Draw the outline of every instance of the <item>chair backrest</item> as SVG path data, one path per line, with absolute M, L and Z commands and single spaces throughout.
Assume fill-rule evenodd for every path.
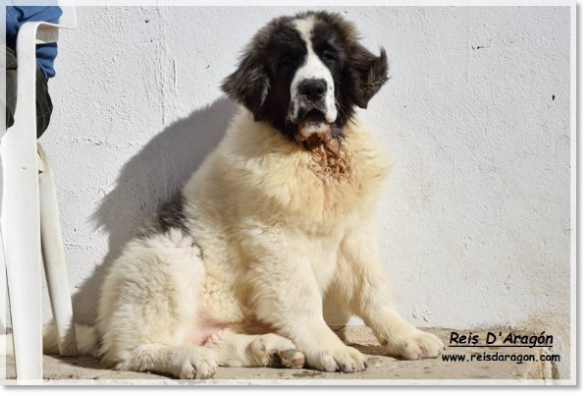
M 62 15 L 59 20 L 59 25 L 68 28 L 75 28 L 77 25 L 77 21 L 75 9 L 74 2 L 73 0 L 58 0 L 57 2 L 62 10 Z

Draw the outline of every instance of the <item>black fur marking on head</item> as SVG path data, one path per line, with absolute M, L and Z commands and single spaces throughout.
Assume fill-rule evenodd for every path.
M 273 20 L 256 34 L 251 42 L 246 48 L 236 71 L 227 77 L 222 84 L 222 89 L 228 96 L 247 107 L 253 114 L 256 121 L 265 121 L 289 135 L 294 136 L 296 130 L 287 125 L 286 120 L 287 111 L 290 101 L 290 86 L 296 71 L 304 61 L 307 51 L 304 43 L 298 32 L 294 27 L 292 17 L 282 17 Z
M 260 55 L 251 47 L 243 58 L 237 70 L 224 81 L 222 88 L 230 97 L 246 106 L 253 114 L 256 121 L 261 119 L 260 114 L 264 104 L 270 88 L 270 82 Z
M 388 69 L 387 56 L 385 49 L 381 48 L 379 57 L 374 55 L 361 45 L 356 43 L 349 59 L 349 70 L 347 71 L 351 85 L 348 93 L 358 107 L 366 109 L 369 101 L 380 89 L 388 79 L 387 73 Z
M 341 15 L 327 12 L 319 12 L 315 14 L 316 22 L 312 36 L 312 43 L 315 51 L 322 60 L 330 69 L 336 85 L 335 93 L 340 114 L 336 124 L 343 125 L 354 115 L 354 105 L 364 109 L 370 100 L 379 90 L 388 79 L 388 65 L 386 52 L 382 47 L 379 58 L 359 43 L 359 37 L 353 24 L 343 19 Z M 335 59 L 330 64 L 324 56 L 325 53 Z
M 287 121 L 291 98 L 291 84 L 296 72 L 305 62 L 307 55 L 306 45 L 294 23 L 298 19 L 314 18 L 314 25 L 310 33 L 312 49 L 329 70 L 333 77 L 337 111 L 337 118 L 332 127 L 333 134 L 338 139 L 342 138 L 342 129 L 355 113 L 355 106 L 366 108 L 370 100 L 387 80 L 388 65 L 386 52 L 382 48 L 379 57 L 373 54 L 358 42 L 359 38 L 353 24 L 345 20 L 339 14 L 327 12 L 304 12 L 291 17 L 281 17 L 273 20 L 256 34 L 251 42 L 246 48 L 236 71 L 227 77 L 222 84 L 222 89 L 228 96 L 242 104 L 252 112 L 256 121 L 266 121 L 289 137 L 294 138 L 298 132 L 298 126 Z
M 276 27 L 268 44 L 265 48 L 265 59 L 272 88 L 267 96 L 266 105 L 262 112 L 261 119 L 268 121 L 275 127 L 290 136 L 293 137 L 297 131 L 297 126 L 287 123 L 287 116 L 291 98 L 291 85 L 296 72 L 304 62 L 307 55 L 307 50 L 305 45 L 297 30 L 293 26 L 289 18 L 284 21 L 280 27 Z

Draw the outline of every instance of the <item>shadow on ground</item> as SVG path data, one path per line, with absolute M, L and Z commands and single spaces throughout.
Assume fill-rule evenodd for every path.
M 448 348 L 444 355 L 454 357 L 465 356 L 465 362 L 443 358 L 414 360 L 401 360 L 385 354 L 370 329 L 364 326 L 345 328 L 344 333 L 347 343 L 364 353 L 369 365 L 367 371 L 352 373 L 327 373 L 307 368 L 300 369 L 256 368 L 219 368 L 213 380 L 197 381 L 175 380 L 161 374 L 153 373 L 110 370 L 100 365 L 99 360 L 92 357 L 81 357 L 67 358 L 55 356 L 44 356 L 44 377 L 54 384 L 75 384 L 75 380 L 96 380 L 95 384 L 150 384 L 154 385 L 198 383 L 211 384 L 222 383 L 241 384 L 286 384 L 298 380 L 372 380 L 411 381 L 402 383 L 413 383 L 412 380 L 423 379 L 431 380 L 444 379 L 509 380 L 550 380 L 556 372 L 554 365 L 538 358 L 547 352 L 545 347 L 529 349 L 522 346 L 510 348 L 498 347 L 492 353 L 513 355 L 528 354 L 534 355 L 534 360 L 519 364 L 513 360 L 498 362 L 479 361 L 470 357 L 483 352 L 482 348 L 471 346 L 460 348 Z M 447 345 L 451 332 L 462 330 L 429 328 L 424 330 L 437 334 Z M 11 379 L 15 377 L 13 356 L 7 356 L 7 378 Z M 335 381 L 328 384 L 348 384 Z M 475 330 L 482 334 L 487 330 Z M 499 331 L 504 329 L 492 329 L 492 331 Z

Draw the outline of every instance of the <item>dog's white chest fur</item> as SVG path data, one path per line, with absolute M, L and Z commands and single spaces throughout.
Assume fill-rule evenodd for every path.
M 309 256 L 312 259 L 311 266 L 315 280 L 322 294 L 325 293 L 333 278 L 335 271 L 340 251 L 340 245 L 344 234 L 340 231 L 331 236 L 314 237 L 308 238 L 307 248 L 315 253 Z
M 204 253 L 204 261 L 209 276 L 204 291 L 220 289 L 231 295 L 228 299 L 230 304 L 223 300 L 218 306 L 222 306 L 222 313 L 231 312 L 221 319 L 234 319 L 240 303 L 232 291 L 257 286 L 250 286 L 266 275 L 274 283 L 276 296 L 284 288 L 292 288 L 288 283 L 293 274 L 287 272 L 305 271 L 304 276 L 324 294 L 331 283 L 339 260 L 341 244 L 346 233 L 362 223 L 375 208 L 382 181 L 388 173 L 388 166 L 368 132 L 356 127 L 348 130 L 342 149 L 346 163 L 344 172 L 335 176 L 309 153 L 268 126 L 254 122 L 249 112 L 244 111 L 236 117 L 223 142 L 186 185 L 184 192 L 187 202 L 186 213 L 193 223 L 192 233 Z M 287 267 L 273 258 L 282 254 L 293 258 Z

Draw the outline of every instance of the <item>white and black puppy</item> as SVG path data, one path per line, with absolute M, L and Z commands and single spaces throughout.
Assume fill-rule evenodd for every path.
M 352 314 L 362 318 L 388 353 L 408 359 L 438 357 L 444 345 L 433 335 L 420 331 L 401 318 L 393 309 L 390 284 L 380 265 L 379 249 L 373 219 L 382 184 L 389 171 L 387 161 L 369 132 L 362 127 L 353 109 L 363 108 L 387 80 L 387 59 L 384 51 L 377 57 L 360 44 L 353 25 L 337 14 L 309 12 L 273 20 L 252 39 L 236 71 L 223 82 L 223 91 L 243 105 L 220 144 L 180 191 L 125 248 L 108 273 L 102 290 L 97 323 L 92 327 L 78 327 L 79 350 L 99 356 L 104 364 L 122 370 L 155 371 L 182 378 L 210 378 L 218 366 L 277 366 L 298 368 L 305 365 L 319 370 L 350 372 L 366 370 L 366 360 L 360 352 L 344 344 L 331 329 L 344 325 Z M 58 343 L 52 327 L 46 328 L 45 351 L 56 352 Z

